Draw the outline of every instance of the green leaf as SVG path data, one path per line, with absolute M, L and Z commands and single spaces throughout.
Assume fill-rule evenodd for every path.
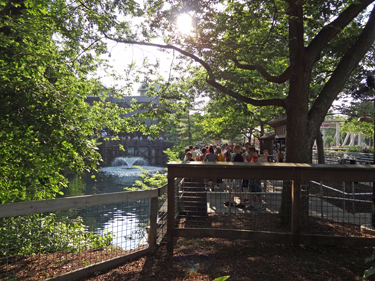
M 375 274 L 375 266 L 372 266 L 372 267 L 365 271 L 363 277 L 362 276 L 361 280 L 365 280 L 369 277 Z
M 223 281 L 227 280 L 230 276 L 224 276 L 214 279 L 214 281 Z

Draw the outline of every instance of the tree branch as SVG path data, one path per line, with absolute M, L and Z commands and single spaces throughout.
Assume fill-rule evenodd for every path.
M 358 99 L 360 99 L 364 97 L 364 95 L 362 94 L 364 94 L 371 90 L 371 89 L 366 86 L 364 86 L 357 90 L 352 94 L 353 98 Z
M 115 41 L 121 43 L 136 45 L 148 46 L 174 50 L 188 57 L 189 57 L 203 66 L 206 70 L 210 76 L 214 75 L 213 74 L 211 67 L 204 61 L 196 56 L 179 48 L 172 45 L 166 44 L 159 44 L 144 42 L 140 42 L 128 40 L 117 39 L 107 36 L 104 32 L 104 35 L 107 39 Z
M 255 106 L 266 106 L 273 105 L 280 106 L 285 108 L 286 104 L 284 99 L 278 99 L 258 100 L 252 99 L 244 96 L 227 88 L 216 82 L 211 68 L 206 62 L 194 55 L 179 48 L 172 45 L 166 44 L 165 45 L 145 42 L 140 42 L 128 40 L 116 39 L 112 38 L 108 36 L 104 33 L 104 35 L 107 39 L 115 41 L 121 43 L 137 45 L 149 46 L 162 48 L 167 49 L 175 50 L 184 55 L 191 58 L 195 61 L 202 65 L 206 70 L 209 76 L 206 82 L 210 85 L 223 93 L 228 95 L 240 101 L 251 104 Z
M 103 38 L 98 38 L 98 39 L 94 41 L 87 47 L 80 52 L 74 59 L 71 63 L 72 63 L 73 66 L 74 64 L 82 54 L 86 52 L 88 50 L 94 45 L 102 39 Z
M 240 62 L 236 59 L 232 59 L 235 64 L 235 66 L 241 69 L 250 70 L 255 70 L 264 78 L 269 82 L 279 83 L 280 84 L 286 82 L 290 77 L 290 67 L 287 68 L 281 75 L 277 76 L 273 76 L 268 73 L 262 66 L 256 64 L 254 65 L 249 65 L 238 63 Z
M 309 121 L 321 123 L 325 115 L 328 111 L 332 103 L 344 86 L 351 73 L 363 57 L 373 44 L 375 40 L 375 5 L 368 20 L 368 21 L 360 36 L 352 47 L 346 52 L 331 77 L 320 92 L 319 96 L 314 103 L 309 113 Z
M 372 0 L 358 0 L 361 4 L 352 4 L 339 15 L 331 24 L 324 26 L 321 30 L 310 43 L 306 50 L 306 54 L 312 64 L 319 60 L 321 51 L 331 39 L 335 36 L 346 26 L 361 12 L 370 4 L 374 1 Z
M 255 106 L 268 106 L 273 105 L 282 107 L 286 108 L 286 104 L 284 99 L 276 99 L 258 100 L 246 97 L 223 86 L 214 80 L 207 79 L 206 82 L 210 85 L 223 93 L 228 95 L 240 101 L 251 104 Z
M 276 6 L 275 0 L 273 0 L 274 12 L 273 17 L 272 24 L 270 28 L 267 36 L 263 43 L 260 47 L 259 50 L 258 54 L 260 55 L 262 52 L 265 46 L 268 42 L 271 37 L 271 35 L 276 25 L 276 18 L 278 11 L 277 4 Z

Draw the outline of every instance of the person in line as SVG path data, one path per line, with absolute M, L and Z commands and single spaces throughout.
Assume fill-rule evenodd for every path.
M 244 197 L 244 201 L 245 203 L 249 202 L 248 196 L 247 191 L 248 193 L 248 189 L 250 182 L 250 180 L 248 179 L 243 179 L 243 184 Z M 251 161 L 251 157 L 248 151 L 249 147 L 250 147 L 250 143 L 246 143 L 245 146 L 245 150 L 243 154 L 242 152 L 243 162 L 248 163 L 252 162 Z
M 195 160 L 192 158 L 192 153 L 193 152 L 189 151 L 186 153 L 186 158 L 188 159 L 184 162 L 190 162 Z
M 214 148 L 212 146 L 209 148 L 209 152 L 210 153 L 206 154 L 204 161 L 209 162 L 214 162 L 218 161 L 218 157 L 214 152 Z
M 250 206 L 245 209 L 250 210 L 254 210 L 254 195 L 253 193 L 257 193 L 262 192 L 261 184 L 260 180 L 250 180 L 250 192 L 253 192 L 250 195 Z M 251 157 L 251 162 L 259 163 L 260 161 L 259 157 L 258 157 L 256 149 L 254 147 L 250 147 L 248 151 Z M 264 206 L 261 194 L 256 194 L 260 205 L 259 208 L 260 209 L 264 209 Z
M 214 153 L 214 149 L 213 146 L 210 146 L 209 151 L 209 153 L 205 155 L 204 161 L 207 162 L 214 162 L 218 161 L 218 156 Z M 206 180 L 205 184 L 208 189 L 210 190 L 214 188 L 213 184 L 214 180 L 214 179 L 209 178 L 211 179 Z
M 195 160 L 197 155 L 197 152 L 196 152 L 194 147 L 191 145 L 189 147 L 190 151 L 192 154 L 192 159 Z
M 264 163 L 269 162 L 268 159 L 268 150 L 265 149 L 263 152 L 262 158 L 261 159 L 261 163 Z M 263 188 L 264 192 L 267 192 L 267 180 L 264 180 L 263 183 Z
M 229 162 L 233 161 L 233 145 L 229 145 L 227 148 L 227 149 L 224 155 L 225 162 Z
M 188 161 L 187 160 L 187 158 L 186 154 L 191 151 L 189 150 L 191 149 L 186 148 L 184 154 L 185 155 L 183 161 L 184 162 Z
M 195 147 L 195 150 L 198 156 L 201 152 L 200 149 L 200 148 L 197 144 Z
M 199 153 L 196 159 L 196 161 L 203 161 L 205 157 L 206 153 L 206 149 L 204 148 L 202 148 L 201 153 Z
M 231 205 L 231 206 L 244 209 L 245 207 L 242 194 L 243 190 L 242 185 L 242 180 L 238 179 L 237 178 L 234 182 L 234 187 L 232 188 L 232 192 L 233 192 L 231 196 L 230 201 L 225 202 L 224 205 L 227 206 Z M 243 158 L 241 154 L 240 153 L 241 147 L 240 145 L 236 145 L 234 148 L 234 152 L 235 156 L 233 158 L 233 162 L 243 162 Z M 240 200 L 240 204 L 236 205 L 234 201 L 234 200 L 236 193 L 237 192 L 241 193 L 240 194 L 239 196 Z
M 224 156 L 221 151 L 222 151 L 221 147 L 219 146 L 218 146 L 216 151 L 218 162 L 224 162 Z M 224 181 L 221 179 L 217 179 L 216 184 L 214 187 L 214 190 L 218 190 L 219 188 L 219 184 L 220 184 Z
M 282 152 L 282 148 L 280 147 L 279 146 L 278 151 L 276 157 L 276 162 L 282 163 L 284 159 L 284 154 Z
M 224 162 L 224 154 L 223 156 L 221 147 L 217 147 L 217 151 L 216 152 L 218 157 L 218 161 L 220 162 Z

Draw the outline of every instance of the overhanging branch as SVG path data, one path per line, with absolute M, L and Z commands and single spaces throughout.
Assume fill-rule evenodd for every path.
M 352 95 L 352 97 L 356 99 L 360 99 L 363 98 L 363 94 L 364 94 L 370 91 L 371 89 L 366 86 L 365 86 L 363 87 L 362 87 L 354 92 Z
M 122 43 L 134 45 L 138 45 L 156 47 L 165 49 L 169 49 L 177 51 L 182 54 L 188 57 L 189 57 L 203 66 L 206 70 L 211 77 L 212 75 L 212 70 L 210 66 L 204 61 L 196 56 L 177 47 L 172 45 L 166 44 L 158 44 L 145 42 L 141 42 L 129 40 L 116 39 L 108 36 L 109 35 L 104 34 L 104 35 L 107 39 Z
M 354 4 L 352 4 L 339 15 L 332 23 L 328 25 L 323 27 L 322 29 L 315 37 L 310 43 L 306 50 L 306 54 L 309 58 L 311 63 L 314 63 L 319 60 L 321 51 L 331 39 L 335 36 L 345 27 L 361 12 L 370 4 L 374 1 L 372 0 L 359 0 Z M 359 4 L 356 3 L 360 2 Z
M 274 99 L 258 100 L 246 97 L 235 92 L 223 86 L 219 83 L 214 80 L 211 80 L 207 79 L 206 82 L 213 87 L 217 89 L 223 93 L 228 95 L 240 101 L 251 104 L 255 106 L 269 106 L 273 105 L 283 107 L 285 108 L 286 104 L 284 99 Z
M 238 68 L 248 70 L 255 70 L 264 78 L 269 82 L 279 83 L 280 84 L 286 82 L 290 77 L 290 67 L 287 68 L 281 75 L 277 76 L 273 76 L 268 73 L 263 67 L 257 64 L 252 65 L 242 64 L 238 61 L 239 60 L 234 59 L 235 66 Z
M 186 56 L 191 58 L 195 61 L 202 65 L 206 70 L 209 77 L 206 81 L 208 84 L 225 94 L 226 94 L 240 101 L 251 104 L 255 106 L 268 106 L 273 105 L 278 106 L 285 107 L 285 100 L 281 99 L 275 99 L 259 100 L 253 99 L 246 97 L 223 86 L 214 80 L 213 72 L 210 66 L 204 61 L 196 56 L 177 47 L 172 45 L 166 44 L 158 44 L 145 42 L 141 42 L 129 40 L 125 40 L 112 38 L 105 34 L 104 35 L 107 39 L 112 40 L 116 42 L 128 44 L 148 46 L 174 50 Z
M 320 92 L 319 96 L 314 103 L 309 113 L 309 118 L 310 122 L 318 122 L 322 121 L 332 103 L 344 86 L 351 73 L 366 53 L 371 47 L 375 40 L 375 5 L 368 20 L 368 21 L 360 36 L 352 47 L 346 52 L 331 77 Z

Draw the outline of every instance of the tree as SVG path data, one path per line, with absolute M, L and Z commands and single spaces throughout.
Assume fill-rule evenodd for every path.
M 266 128 L 270 128 L 267 124 L 267 122 L 275 118 L 279 118 L 280 110 L 273 108 L 258 108 L 246 103 L 238 104 L 235 99 L 228 97 L 228 98 L 216 100 L 211 100 L 204 109 L 204 114 L 197 120 L 203 128 L 204 135 L 206 139 L 230 139 L 232 140 L 239 135 L 241 138 L 245 137 L 251 140 L 252 136 L 259 137 L 264 135 Z
M 121 118 L 120 114 L 128 114 L 130 110 L 118 108 L 116 104 L 105 102 L 106 91 L 94 77 L 94 72 L 99 65 L 105 65 L 99 55 L 105 52 L 104 44 L 99 42 L 97 37 L 87 25 L 83 13 L 74 15 L 75 4 L 64 1 L 28 1 L 0 1 L 0 148 L 0 203 L 5 203 L 29 200 L 38 200 L 54 198 L 57 193 L 61 193 L 67 182 L 65 176 L 69 173 L 81 173 L 87 170 L 96 169 L 101 158 L 96 149 L 96 141 L 91 137 L 95 128 L 99 129 L 107 127 L 116 133 L 122 130 L 133 131 L 139 123 L 131 118 Z M 87 95 L 101 96 L 100 100 L 91 106 L 83 102 Z
M 142 30 L 147 36 L 137 36 L 134 31 L 131 35 L 125 28 L 107 29 L 104 33 L 106 37 L 123 43 L 153 46 L 176 51 L 201 65 L 204 71 L 196 70 L 195 75 L 222 94 L 216 94 L 217 99 L 227 94 L 238 101 L 256 106 L 279 106 L 285 109 L 288 117 L 287 124 L 287 162 L 310 162 L 313 142 L 321 124 L 332 103 L 345 86 L 346 82 L 373 44 L 375 37 L 375 8 L 369 15 L 366 10 L 373 0 L 348 1 L 313 1 L 305 2 L 294 0 L 284 1 L 253 1 L 249 2 L 231 1 L 170 1 L 148 1 L 144 10 L 148 18 L 147 24 L 142 24 Z M 195 30 L 192 35 L 184 36 L 178 33 L 175 23 L 177 16 L 183 12 L 192 14 L 195 24 Z M 158 37 L 164 40 L 165 44 L 150 43 L 149 39 Z
M 343 114 L 347 115 L 347 118 L 343 124 L 341 128 L 341 133 L 353 133 L 357 134 L 360 132 L 366 136 L 371 138 L 374 134 L 374 127 L 373 122 L 359 122 L 358 120 L 365 112 L 369 116 L 374 116 L 374 105 L 373 101 L 369 101 L 369 99 L 372 99 L 368 92 L 360 94 L 359 95 L 358 90 L 353 96 L 359 99 L 357 101 L 353 101 L 348 105 L 344 105 L 338 106 L 335 108 Z
M 341 128 L 342 132 L 359 134 L 358 133 L 360 132 L 365 135 L 371 136 L 373 135 L 374 127 L 372 122 L 360 122 L 356 120 L 351 119 L 347 119 L 343 124 Z
M 326 136 L 325 141 L 328 146 L 331 146 L 332 142 L 333 144 L 333 140 L 332 136 Z

